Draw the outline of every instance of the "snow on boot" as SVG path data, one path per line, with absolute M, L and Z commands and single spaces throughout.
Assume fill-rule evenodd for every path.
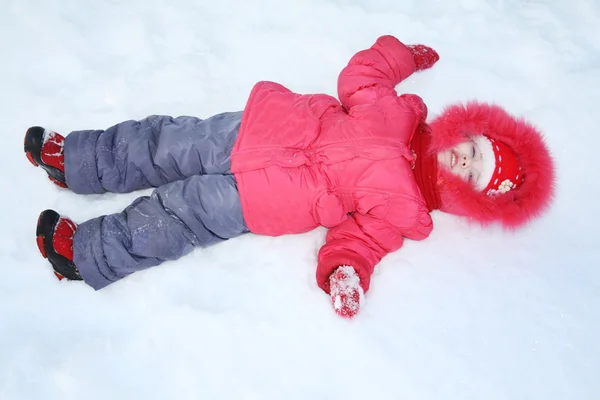
M 60 187 L 67 188 L 64 170 L 64 137 L 55 132 L 46 130 L 43 127 L 35 126 L 29 128 L 25 134 L 24 145 L 24 150 L 28 159 L 33 165 L 42 167 L 46 172 L 51 181 Z
M 48 259 L 52 265 L 56 276 L 60 280 L 66 278 L 69 280 L 83 280 L 73 262 L 73 237 L 77 226 L 70 219 L 62 217 L 53 210 L 45 210 L 39 215 L 36 232 L 36 237 L 37 245 L 43 257 Z

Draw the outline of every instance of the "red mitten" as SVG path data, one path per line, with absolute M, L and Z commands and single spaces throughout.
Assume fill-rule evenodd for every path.
M 432 67 L 440 58 L 437 52 L 431 48 L 420 44 L 415 45 L 408 45 L 407 47 L 411 50 L 416 66 L 417 71 L 427 69 Z
M 357 314 L 364 299 L 364 292 L 360 284 L 360 279 L 353 267 L 345 265 L 337 268 L 330 277 L 330 292 L 332 304 L 334 309 L 337 314 L 345 318 L 352 318 Z

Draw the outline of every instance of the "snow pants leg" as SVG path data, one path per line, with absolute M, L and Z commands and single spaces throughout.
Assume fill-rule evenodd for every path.
M 74 262 L 86 283 L 98 290 L 134 272 L 158 265 L 167 260 L 175 260 L 192 251 L 194 247 L 210 245 L 248 232 L 243 216 L 235 179 L 232 175 L 196 175 L 181 181 L 172 182 L 157 188 L 150 196 L 140 197 L 122 212 L 93 219 L 79 225 L 74 236 Z
M 65 145 L 65 168 L 69 188 L 78 193 L 126 192 L 153 186 L 157 187 L 151 195 L 138 198 L 122 212 L 92 219 L 79 225 L 74 236 L 74 262 L 86 283 L 98 290 L 134 272 L 158 265 L 167 260 L 177 259 L 190 252 L 194 247 L 210 245 L 248 232 L 243 216 L 235 178 L 230 172 L 229 156 L 241 121 L 241 113 L 220 114 L 205 121 L 190 117 L 175 118 L 156 116 L 137 122 L 125 122 L 105 131 L 79 131 L 68 135 Z
M 70 132 L 65 139 L 65 175 L 67 184 L 70 190 L 79 194 L 97 194 L 107 192 L 124 193 L 136 190 L 159 186 L 196 175 L 228 174 L 230 170 L 230 153 L 236 139 L 241 121 L 242 112 L 232 112 L 219 114 L 204 120 L 194 117 L 183 116 L 175 118 L 168 116 L 153 115 L 139 121 L 128 121 L 122 122 L 105 130 L 87 130 Z

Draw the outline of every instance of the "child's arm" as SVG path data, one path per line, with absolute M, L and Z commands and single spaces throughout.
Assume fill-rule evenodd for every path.
M 415 240 L 425 239 L 430 233 L 433 227 L 429 213 L 423 212 L 410 219 L 414 227 L 408 227 L 400 228 L 392 224 L 397 217 L 392 213 L 385 219 L 369 215 L 356 214 L 338 226 L 329 230 L 326 239 L 326 243 L 319 251 L 317 271 L 317 283 L 325 292 L 331 295 L 334 308 L 339 315 L 346 317 L 351 317 L 358 312 L 361 303 L 349 305 L 343 302 L 345 299 L 351 303 L 353 295 L 357 303 L 369 289 L 371 276 L 375 267 L 386 254 L 398 250 L 402 245 L 405 237 Z M 402 219 L 397 221 L 399 225 L 406 225 Z M 342 296 L 342 304 L 336 304 Z
M 421 45 L 412 45 L 406 46 L 393 36 L 387 35 L 379 38 L 371 48 L 359 52 L 351 58 L 348 64 L 341 72 L 338 79 L 338 96 L 343 106 L 348 110 L 356 105 L 372 103 L 386 96 L 396 96 L 395 86 L 416 71 L 429 68 L 439 59 L 438 54 L 431 48 Z
M 340 287 L 349 289 L 347 282 L 351 282 L 354 278 L 351 270 L 345 272 L 337 271 L 339 266 L 351 266 L 359 277 L 360 288 L 355 285 L 354 290 L 360 290 L 355 295 L 360 297 L 369 290 L 373 269 L 386 254 L 398 250 L 402 245 L 406 236 L 417 241 L 426 238 L 432 230 L 431 219 L 427 213 L 423 216 L 428 219 L 420 222 L 420 218 L 414 219 L 417 224 L 414 228 L 401 230 L 386 220 L 369 215 L 354 214 L 343 223 L 329 230 L 327 234 L 326 242 L 319 252 L 317 271 L 317 282 L 320 288 L 332 296 L 333 305 L 337 313 L 346 317 L 351 317 L 358 312 L 359 303 L 354 311 L 339 308 L 345 304 L 336 304 L 336 292 Z

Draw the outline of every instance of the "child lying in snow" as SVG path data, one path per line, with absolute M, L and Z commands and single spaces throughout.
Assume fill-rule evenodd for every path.
M 140 197 L 121 213 L 99 217 L 77 225 L 49 209 L 41 213 L 37 227 L 37 244 L 43 256 L 48 258 L 58 279 L 81 280 L 98 290 L 134 272 L 182 257 L 196 246 L 206 246 L 246 233 L 277 235 L 306 232 L 320 226 L 330 228 L 324 246 L 319 250 L 316 282 L 330 296 L 336 313 L 347 318 L 357 314 L 374 268 L 383 256 L 400 248 L 405 238 L 422 241 L 433 229 L 430 212 L 437 209 L 470 218 L 485 224 L 497 221 L 507 228 L 515 228 L 541 214 L 551 202 L 554 180 L 553 162 L 540 134 L 525 121 L 514 119 L 499 107 L 475 102 L 449 107 L 430 124 L 426 124 L 427 108 L 416 94 L 396 94 L 395 86 L 414 72 L 431 67 L 439 58 L 435 51 L 423 45 L 406 46 L 392 36 L 383 36 L 370 48 L 357 53 L 339 75 L 338 88 L 339 100 L 325 94 L 299 95 L 274 82 L 260 82 L 253 88 L 244 111 L 223 113 L 204 120 L 192 117 L 151 116 L 140 121 L 125 121 L 105 130 L 73 131 L 65 138 L 41 127 L 30 127 L 25 136 L 25 153 L 32 163 L 43 168 L 54 183 L 80 194 L 111 192 L 122 193 L 156 186 L 151 196 Z

